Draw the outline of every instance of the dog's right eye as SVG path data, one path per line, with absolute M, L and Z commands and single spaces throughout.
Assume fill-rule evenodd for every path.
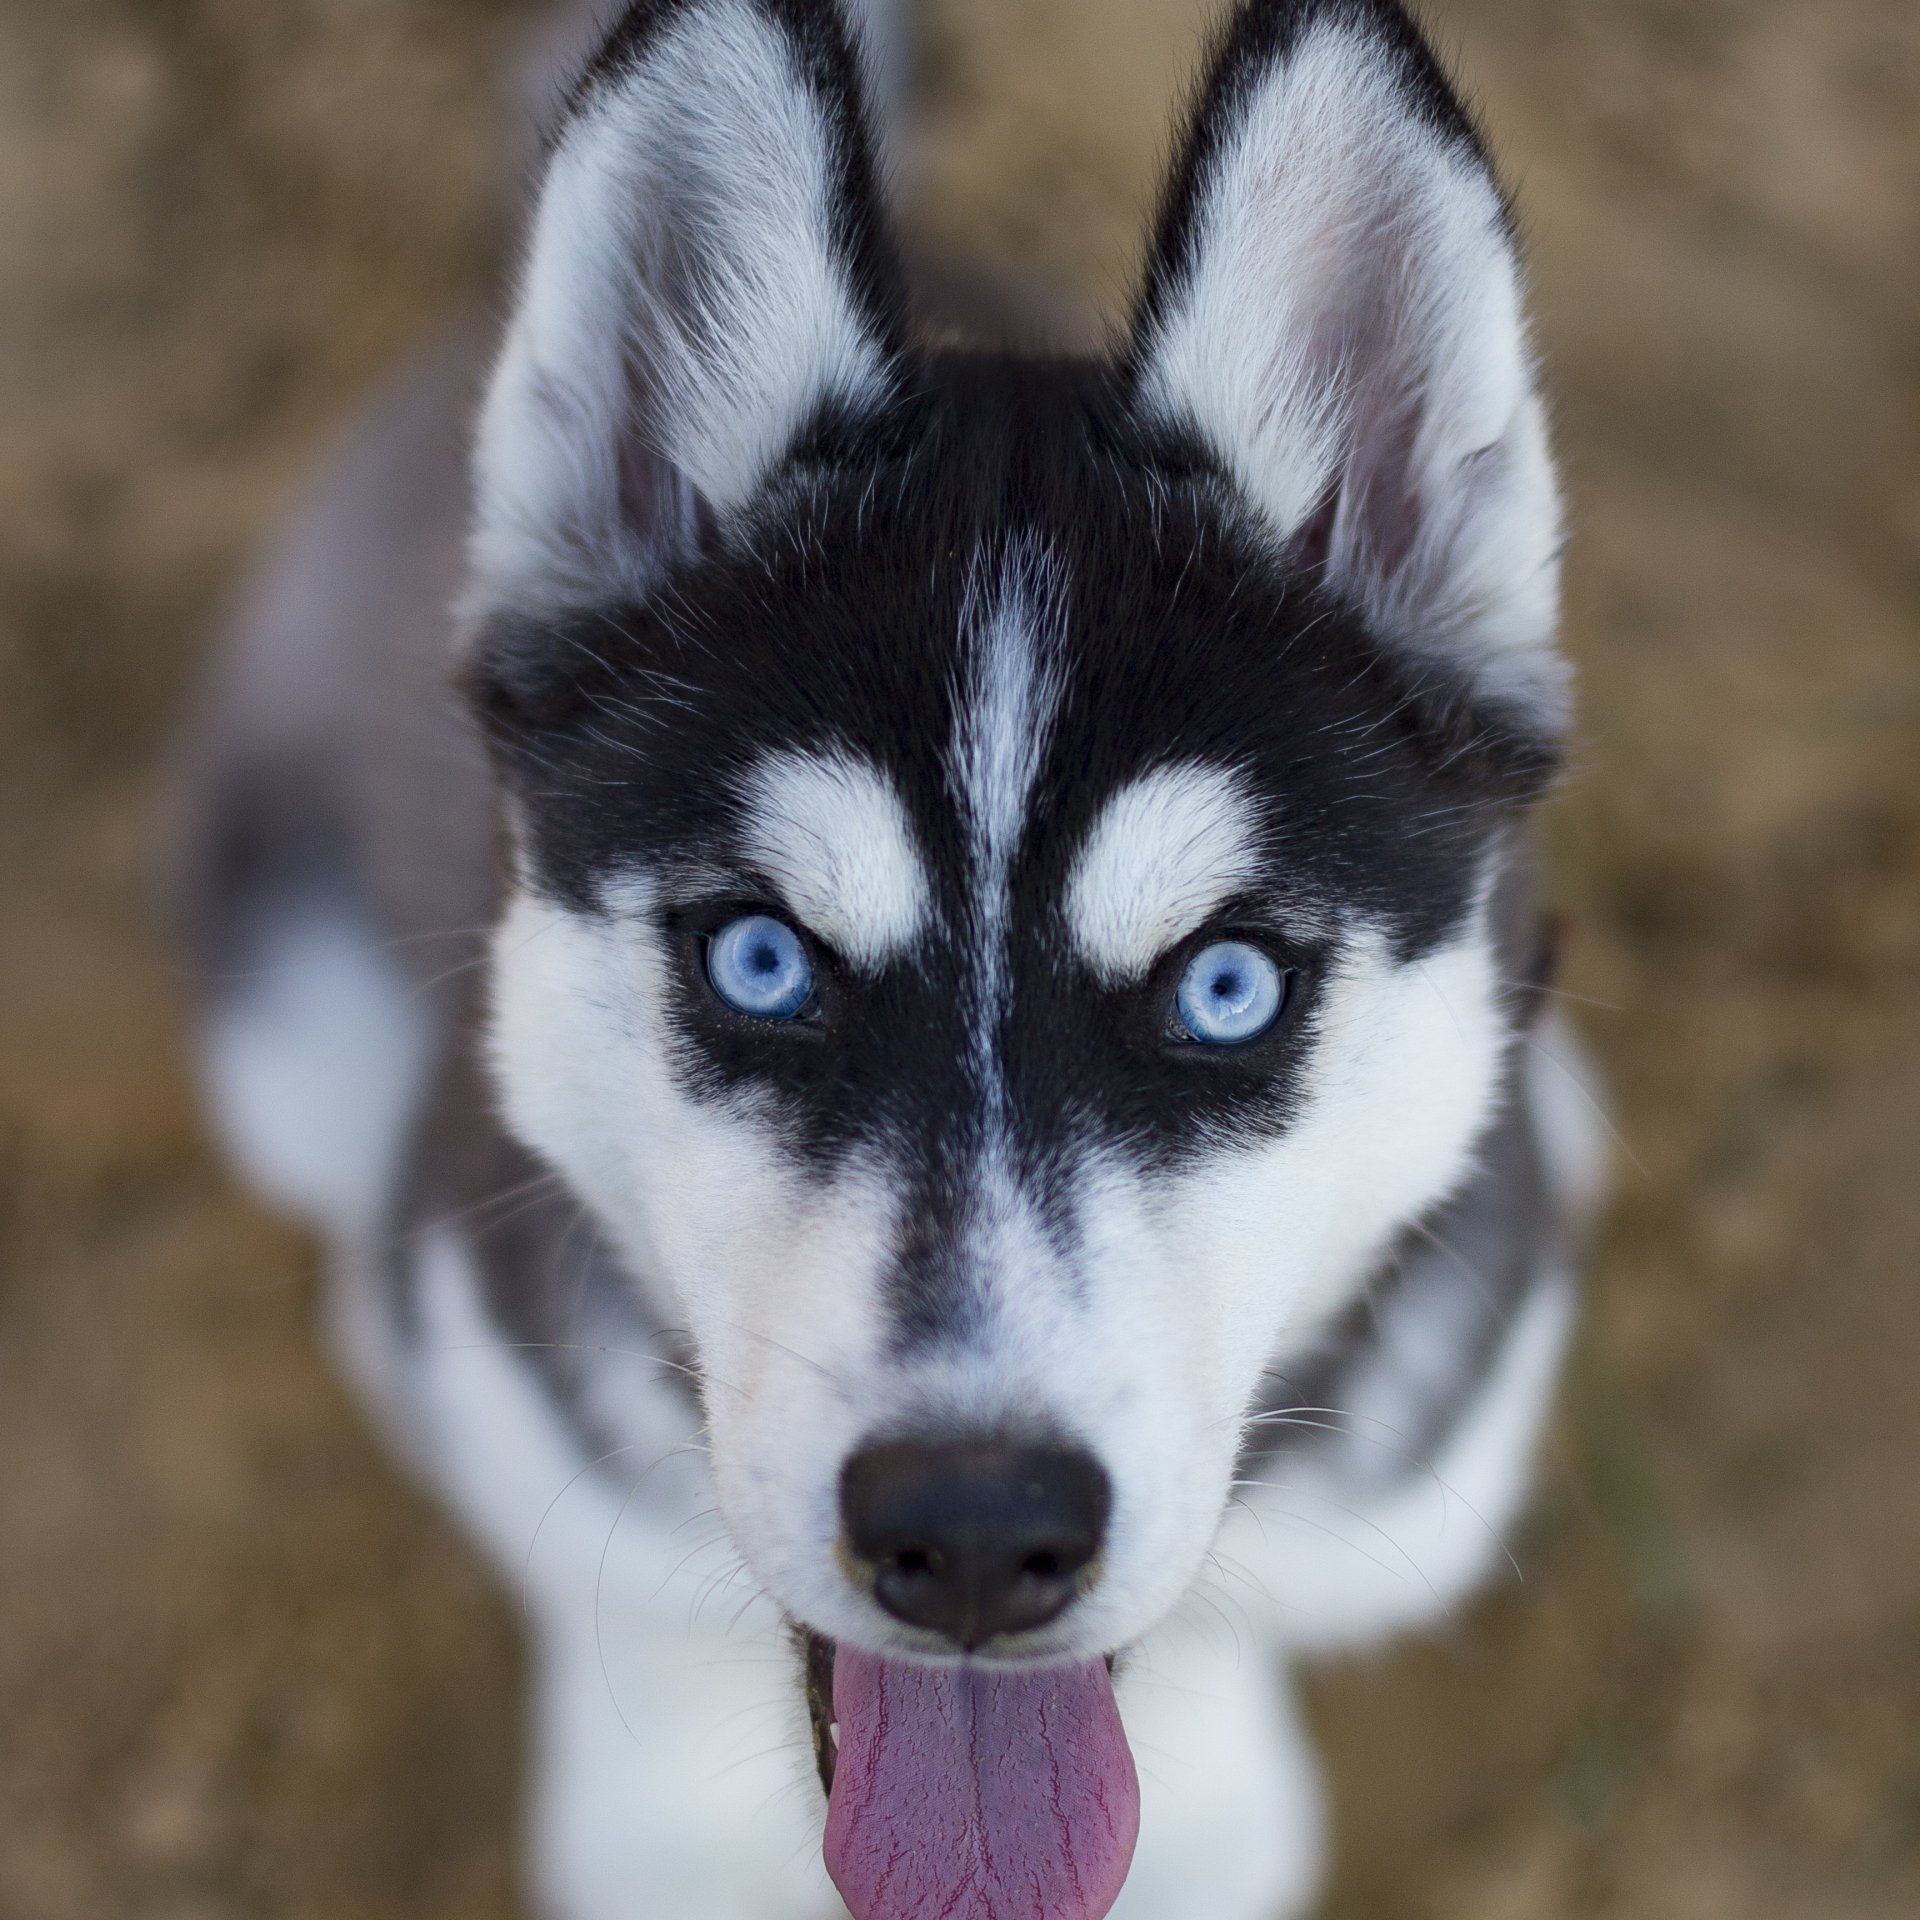
M 814 1002 L 814 971 L 802 940 L 793 928 L 769 914 L 750 914 L 728 922 L 712 935 L 706 950 L 706 973 L 715 994 L 731 1009 L 749 1017 L 782 1022 L 801 1018 Z

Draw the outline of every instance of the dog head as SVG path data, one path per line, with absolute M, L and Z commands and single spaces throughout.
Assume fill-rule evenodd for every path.
M 698 1361 L 723 1518 L 757 1578 L 793 1617 L 835 1641 L 898 1657 L 965 1645 L 1054 1660 L 1109 1654 L 1167 1613 L 1202 1565 L 1261 1374 L 1341 1311 L 1394 1236 L 1461 1182 L 1496 1102 L 1517 1011 L 1494 924 L 1499 883 L 1554 758 L 1566 689 L 1553 645 L 1559 519 L 1505 207 L 1473 132 L 1411 26 L 1388 0 L 1264 0 L 1235 17 L 1190 120 L 1131 324 L 1110 361 L 1034 360 L 918 344 L 883 208 L 851 39 L 829 0 L 661 0 L 634 8 L 578 89 L 552 149 L 516 307 L 479 430 L 468 677 L 499 766 L 511 836 L 509 896 L 493 951 L 493 1050 L 510 1120 L 595 1209 Z M 956 1559 L 1014 1553 L 958 1594 L 941 1585 L 945 1542 Z M 1033 1502 L 1019 1540 L 979 1543 L 1012 1492 Z

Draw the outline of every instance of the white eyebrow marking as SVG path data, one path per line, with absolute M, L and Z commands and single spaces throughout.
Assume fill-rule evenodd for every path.
M 745 789 L 751 812 L 745 835 L 745 852 L 762 867 L 789 907 L 826 942 L 858 965 L 875 969 L 910 946 L 924 928 L 930 915 L 930 888 L 907 811 L 892 782 L 875 766 L 839 750 L 825 753 L 783 752 L 768 756 L 755 767 Z
M 1098 976 L 1112 982 L 1138 977 L 1166 950 L 1257 877 L 1259 812 L 1242 779 L 1225 769 L 1194 762 L 1161 767 L 1119 790 L 1104 806 L 1075 860 L 1067 890 L 1067 920 L 1073 939 Z

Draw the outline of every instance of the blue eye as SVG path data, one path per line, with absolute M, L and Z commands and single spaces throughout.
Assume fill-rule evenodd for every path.
M 806 1011 L 813 994 L 813 970 L 801 940 L 792 928 L 772 916 L 754 913 L 727 923 L 710 939 L 705 962 L 709 980 L 719 998 L 739 1013 L 766 1020 L 791 1021 Z
M 1192 958 L 1182 976 L 1175 995 L 1174 1024 L 1186 1037 L 1209 1046 L 1227 1046 L 1251 1041 L 1269 1029 L 1282 1011 L 1287 995 L 1288 975 L 1268 954 L 1243 941 L 1220 941 L 1205 947 Z

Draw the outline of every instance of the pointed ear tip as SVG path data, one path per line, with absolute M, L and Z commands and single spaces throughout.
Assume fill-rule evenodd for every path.
M 1222 110 L 1242 109 L 1259 80 L 1289 66 L 1302 47 L 1325 36 L 1346 50 L 1354 64 L 1369 63 L 1390 77 L 1403 102 L 1435 130 L 1466 143 L 1484 163 L 1487 157 L 1477 121 L 1421 13 L 1397 0 L 1243 0 L 1224 14 L 1213 35 L 1196 102 L 1193 130 Z

